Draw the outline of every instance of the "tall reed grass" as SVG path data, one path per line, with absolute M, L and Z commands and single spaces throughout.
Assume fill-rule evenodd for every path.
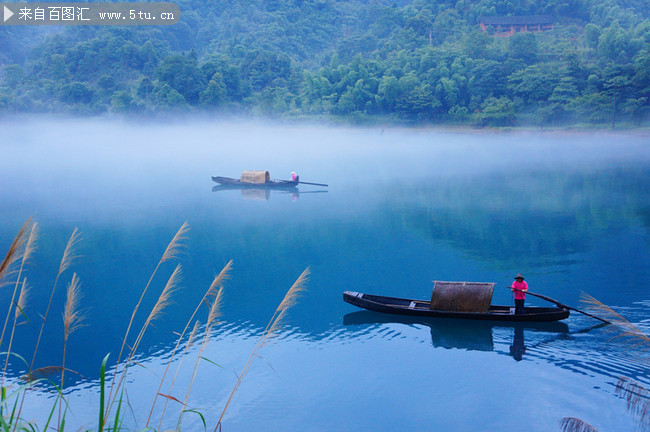
M 633 352 L 634 361 L 646 367 L 650 362 L 650 358 L 647 354 L 650 349 L 650 337 L 641 329 L 608 306 L 587 293 L 582 292 L 581 303 L 591 311 L 607 319 L 611 324 L 608 328 L 612 333 L 612 340 L 617 341 L 620 346 Z M 618 378 L 614 393 L 626 401 L 628 411 L 636 420 L 640 430 L 650 430 L 650 392 L 640 383 L 631 378 L 622 376 Z M 565 417 L 559 421 L 563 432 L 598 432 L 593 426 L 580 419 L 572 417 Z
M 29 320 L 30 315 L 39 316 L 28 309 L 29 285 L 23 271 L 35 249 L 38 236 L 37 224 L 30 219 L 21 228 L 0 265 L 0 289 L 8 285 L 14 286 L 0 339 L 2 345 L 6 332 L 10 335 L 5 352 L 0 395 L 0 431 L 64 431 L 69 408 L 64 391 L 67 368 L 66 363 L 70 336 L 84 324 L 85 313 L 81 306 L 83 298 L 81 281 L 77 273 L 73 274 L 67 286 L 63 316 L 63 341 L 61 365 L 34 369 L 37 354 L 59 281 L 73 265 L 78 256 L 76 250 L 82 236 L 75 227 L 66 245 L 51 289 L 47 306 L 41 320 Z M 173 237 L 160 258 L 133 308 L 117 358 L 111 367 L 108 353 L 100 365 L 99 398 L 96 429 L 86 429 L 100 431 L 116 431 L 128 430 L 124 417 L 127 409 L 126 396 L 129 371 L 133 365 L 144 336 L 151 325 L 166 312 L 182 280 L 182 265 L 177 263 L 139 329 L 133 329 L 147 294 L 154 289 L 152 284 L 163 263 L 177 259 L 189 231 L 189 226 L 186 221 Z M 153 398 L 151 409 L 145 423 L 145 430 L 156 430 L 151 426 L 159 396 L 165 400 L 158 423 L 158 431 L 163 429 L 168 401 L 180 405 L 180 412 L 175 421 L 175 430 L 181 431 L 185 413 L 199 415 L 206 431 L 208 427 L 206 418 L 200 410 L 188 406 L 191 392 L 201 360 L 211 362 L 203 354 L 219 322 L 225 282 L 229 280 L 233 264 L 230 260 L 214 278 L 186 323 L 169 355 L 165 369 Z M 220 429 L 226 412 L 258 352 L 278 330 L 287 312 L 296 302 L 298 296 L 305 288 L 309 273 L 307 268 L 291 287 L 274 313 L 247 361 L 223 409 L 214 429 Z M 42 424 L 24 419 L 21 415 L 26 403 L 27 394 L 39 383 L 48 387 L 56 396 L 49 414 Z M 30 362 L 21 355 L 12 351 L 12 344 L 18 327 L 26 321 L 38 327 L 38 334 Z M 190 381 L 185 390 L 180 393 L 173 388 L 183 361 L 193 344 L 198 344 L 198 353 L 192 365 Z M 18 359 L 28 369 L 20 379 L 5 380 L 12 357 Z M 169 370 L 176 363 L 176 371 L 166 391 L 162 392 Z M 202 308 L 206 309 L 205 325 L 201 325 L 198 317 Z M 57 382 L 51 379 L 52 371 L 60 374 Z M 174 393 L 184 395 L 175 398 Z M 58 416 L 54 415 L 58 406 Z

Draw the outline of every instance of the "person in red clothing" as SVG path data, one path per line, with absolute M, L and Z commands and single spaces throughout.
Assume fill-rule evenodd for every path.
M 525 291 L 528 291 L 528 286 L 523 277 L 521 273 L 518 273 L 514 279 L 511 289 L 514 293 L 515 303 L 515 314 L 520 314 L 524 312 Z

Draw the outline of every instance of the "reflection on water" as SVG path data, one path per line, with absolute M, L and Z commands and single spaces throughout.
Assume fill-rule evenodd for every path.
M 615 344 L 604 349 L 600 340 L 601 335 L 611 338 L 618 332 L 606 323 L 599 323 L 572 329 L 564 322 L 532 323 L 505 323 L 482 321 L 410 317 L 366 311 L 356 311 L 345 315 L 342 321 L 352 339 L 366 339 L 382 333 L 381 328 L 386 325 L 398 324 L 420 329 L 425 328 L 429 331 L 431 344 L 434 348 L 455 349 L 470 351 L 494 352 L 510 356 L 518 362 L 527 359 L 536 362 L 542 361 L 564 369 L 586 375 L 596 375 L 615 380 L 622 376 L 631 377 L 649 385 L 647 369 L 634 353 L 621 351 L 619 346 Z
M 510 353 L 515 359 L 520 360 L 525 352 L 524 331 L 540 333 L 552 333 L 558 338 L 570 332 L 567 323 L 559 322 L 501 323 L 497 321 L 484 321 L 451 319 L 410 317 L 366 311 L 359 311 L 347 314 L 343 318 L 344 325 L 349 326 L 369 325 L 384 323 L 399 323 L 407 325 L 427 326 L 430 330 L 432 346 L 449 349 L 457 349 L 483 351 L 494 351 L 493 329 L 513 329 L 514 333 Z
M 325 190 L 316 190 L 300 191 L 298 187 L 278 189 L 274 189 L 262 187 L 258 188 L 252 187 L 242 187 L 223 185 L 217 185 L 212 187 L 212 192 L 229 191 L 240 191 L 242 199 L 259 200 L 269 200 L 272 195 L 282 195 L 282 198 L 288 197 L 293 201 L 297 200 L 301 194 L 323 194 L 329 192 Z
M 400 205 L 387 206 L 398 210 L 413 229 L 432 238 L 445 241 L 492 265 L 508 268 L 519 266 L 525 268 L 542 265 L 569 265 L 575 262 L 575 254 L 587 252 L 591 249 L 594 237 L 610 231 L 632 227 L 650 227 L 643 215 L 650 195 L 648 191 L 648 171 L 644 168 L 629 169 L 623 174 L 619 168 L 599 170 L 596 174 L 589 172 L 546 171 L 497 173 L 479 176 L 446 179 L 431 187 L 403 184 L 387 196 L 400 196 Z
M 33 214 L 41 225 L 41 239 L 26 276 L 33 289 L 27 313 L 34 323 L 45 309 L 65 244 L 75 226 L 82 232 L 78 260 L 59 282 L 65 287 L 74 271 L 82 280 L 82 307 L 88 309 L 86 325 L 71 336 L 66 364 L 85 378 L 69 377 L 80 399 L 96 397 L 100 361 L 109 352 L 115 357 L 135 304 L 172 236 L 186 219 L 191 229 L 178 260 L 183 266 L 183 285 L 167 314 L 144 335 L 138 360 L 156 373 L 212 279 L 231 258 L 235 265 L 224 292 L 222 333 L 216 333 L 209 358 L 224 367 L 201 370 L 201 381 L 221 391 L 197 390 L 193 405 L 215 413 L 285 292 L 308 265 L 312 271 L 308 291 L 288 315 L 289 326 L 264 356 L 276 373 L 261 367 L 248 387 L 244 387 L 229 420 L 229 430 L 419 430 L 425 425 L 442 430 L 471 430 L 449 414 L 461 409 L 485 421 L 485 430 L 519 430 L 524 423 L 541 432 L 557 427 L 557 419 L 545 414 L 532 423 L 528 411 L 513 412 L 509 407 L 523 399 L 559 415 L 585 418 L 607 430 L 633 430 L 625 415 L 625 403 L 611 395 L 616 377 L 624 375 L 649 385 L 647 372 L 601 328 L 579 333 L 592 323 L 573 314 L 560 328 L 492 325 L 483 323 L 379 321 L 341 301 L 341 292 L 351 290 L 405 298 L 426 298 L 434 280 L 486 280 L 508 285 L 517 272 L 525 273 L 531 289 L 577 307 L 581 289 L 614 307 L 635 324 L 649 320 L 650 246 L 650 153 L 646 137 L 629 135 L 535 134 L 490 134 L 400 130 L 388 131 L 210 124 L 138 126 L 87 121 L 69 124 L 5 125 L 0 163 L 0 247 L 5 251 L 23 222 Z M 210 174 L 226 168 L 237 170 L 259 165 L 284 173 L 294 169 L 330 184 L 328 190 L 250 191 L 211 189 Z M 37 367 L 57 365 L 61 362 L 63 289 L 58 288 L 37 360 Z M 160 268 L 133 326 L 140 327 L 177 262 L 166 263 Z M 29 324 L 18 328 L 14 349 L 28 359 L 37 336 Z M 152 380 L 149 371 L 133 370 L 134 387 L 148 389 Z M 496 288 L 494 304 L 511 303 L 511 290 Z M 7 372 L 14 378 L 26 371 L 16 360 Z M 0 305 L 8 305 L 12 293 L 0 289 Z M 475 395 L 483 409 L 467 403 L 468 395 Z M 359 413 L 380 413 L 377 421 Z M 279 415 L 289 407 L 296 416 Z
M 512 345 L 510 347 L 510 353 L 516 361 L 521 361 L 526 351 L 523 328 L 519 327 L 515 327 Z

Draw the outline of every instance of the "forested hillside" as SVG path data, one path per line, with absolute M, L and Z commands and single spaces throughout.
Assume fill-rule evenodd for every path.
M 355 122 L 369 120 L 466 124 L 482 126 L 594 124 L 647 125 L 650 118 L 650 3 L 646 0 L 472 0 L 442 1 L 225 0 L 221 1 L 177 0 L 182 14 L 181 21 L 173 26 L 119 27 L 0 27 L 0 113 L 146 114 L 207 111 L 287 118 L 327 116 Z M 484 16 L 520 16 L 544 14 L 553 18 L 553 30 L 517 33 L 509 37 L 497 37 L 480 29 L 478 18 Z

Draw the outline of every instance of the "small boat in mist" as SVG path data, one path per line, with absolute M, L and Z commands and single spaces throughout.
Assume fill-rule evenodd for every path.
M 509 322 L 549 322 L 562 320 L 568 318 L 571 310 L 561 307 L 525 307 L 523 313 L 514 315 L 514 307 L 507 306 L 491 305 L 494 283 L 472 282 L 453 282 L 435 281 L 431 301 L 390 297 L 347 291 L 343 293 L 344 301 L 367 310 L 384 313 L 423 317 L 502 321 Z
M 212 176 L 212 180 L 220 185 L 232 188 L 257 188 L 286 189 L 298 187 L 298 184 L 303 184 L 327 187 L 327 184 L 304 182 L 299 181 L 297 175 L 294 180 L 271 180 L 270 175 L 268 171 L 243 171 L 240 179 L 218 176 Z

